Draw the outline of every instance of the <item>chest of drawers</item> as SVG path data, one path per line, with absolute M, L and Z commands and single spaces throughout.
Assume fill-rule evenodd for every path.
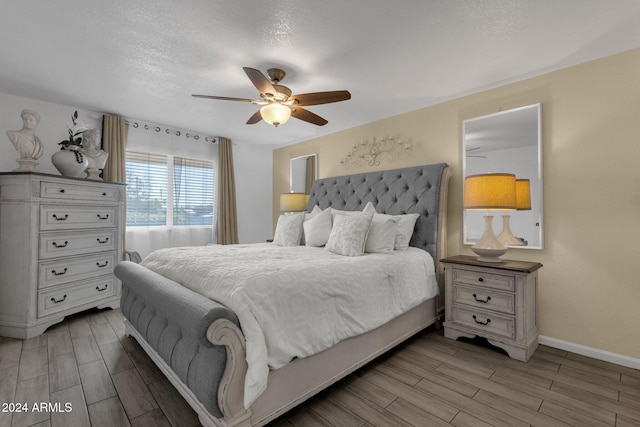
M 121 285 L 113 274 L 114 265 L 123 257 L 123 220 L 124 186 L 119 184 L 68 178 L 40 173 L 0 173 L 0 335 L 26 339 L 40 334 L 66 316 L 93 307 L 118 307 Z
M 537 271 L 542 265 L 538 263 L 506 260 L 495 264 L 476 261 L 475 257 L 461 255 L 442 259 L 445 270 L 445 336 L 454 339 L 461 337 L 484 337 L 492 344 L 503 349 L 513 358 L 526 362 L 538 346 L 537 309 Z

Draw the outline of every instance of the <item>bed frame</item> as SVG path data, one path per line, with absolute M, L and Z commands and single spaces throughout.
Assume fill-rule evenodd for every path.
M 245 341 L 236 316 L 229 309 L 135 263 L 124 261 L 116 267 L 116 274 L 124 283 L 121 304 L 127 334 L 134 337 L 175 387 L 197 413 L 203 426 L 262 426 L 437 321 L 442 310 L 437 297 L 429 300 L 375 330 L 347 339 L 316 355 L 294 360 L 283 367 L 269 373 L 267 390 L 248 408 L 244 407 L 244 383 L 247 366 L 245 358 Z M 315 180 L 308 206 L 332 207 L 343 210 L 360 210 L 371 201 L 379 213 L 395 214 L 420 213 L 410 245 L 427 250 L 435 259 L 441 296 L 444 291 L 443 269 L 438 260 L 446 255 L 446 221 L 447 189 L 451 171 L 445 163 Z

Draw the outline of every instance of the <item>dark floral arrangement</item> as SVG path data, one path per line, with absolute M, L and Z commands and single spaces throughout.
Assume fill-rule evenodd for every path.
M 77 109 L 72 116 L 72 124 L 67 123 L 69 138 L 57 144 L 63 148 L 64 150 L 70 146 L 76 146 L 82 148 L 83 146 L 82 133 L 90 128 L 81 120 L 78 120 L 78 114 Z

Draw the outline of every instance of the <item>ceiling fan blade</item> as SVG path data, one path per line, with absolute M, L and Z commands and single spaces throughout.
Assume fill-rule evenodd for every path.
M 200 95 L 194 94 L 191 96 L 199 98 L 215 99 L 220 100 L 236 101 L 245 102 L 258 102 L 252 99 L 242 98 L 226 97 L 220 96 L 204 95 Z
M 268 94 L 274 97 L 277 93 L 277 91 L 271 83 L 263 73 L 256 69 L 251 68 L 247 67 L 243 67 L 245 72 L 254 85 L 258 90 L 262 94 Z
M 327 120 L 305 109 L 296 106 L 291 108 L 292 112 L 291 111 L 291 116 L 304 121 L 320 126 L 322 126 L 328 123 Z
M 250 117 L 246 123 L 247 124 L 255 124 L 261 121 L 262 120 L 262 116 L 261 115 L 260 110 L 258 110 Z
M 351 95 L 349 91 L 345 90 L 337 91 L 321 92 L 311 93 L 296 95 L 292 95 L 289 99 L 294 99 L 297 105 L 303 106 L 324 104 L 343 101 L 351 99 Z

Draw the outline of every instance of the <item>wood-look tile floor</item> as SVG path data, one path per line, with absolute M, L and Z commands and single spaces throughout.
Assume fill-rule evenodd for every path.
M 527 364 L 510 359 L 498 351 L 475 344 L 445 339 L 440 330 L 429 329 L 274 422 L 268 427 L 361 426 L 510 426 L 640 426 L 640 371 L 541 346 Z M 117 310 L 100 310 L 76 315 L 51 328 L 43 335 L 25 341 L 0 337 L 0 411 L 0 427 L 20 426 L 85 427 L 199 426 L 196 415 L 132 338 L 125 337 L 121 313 Z M 18 413 L 11 403 L 27 404 L 27 411 Z M 35 411 L 33 405 L 47 404 Z

